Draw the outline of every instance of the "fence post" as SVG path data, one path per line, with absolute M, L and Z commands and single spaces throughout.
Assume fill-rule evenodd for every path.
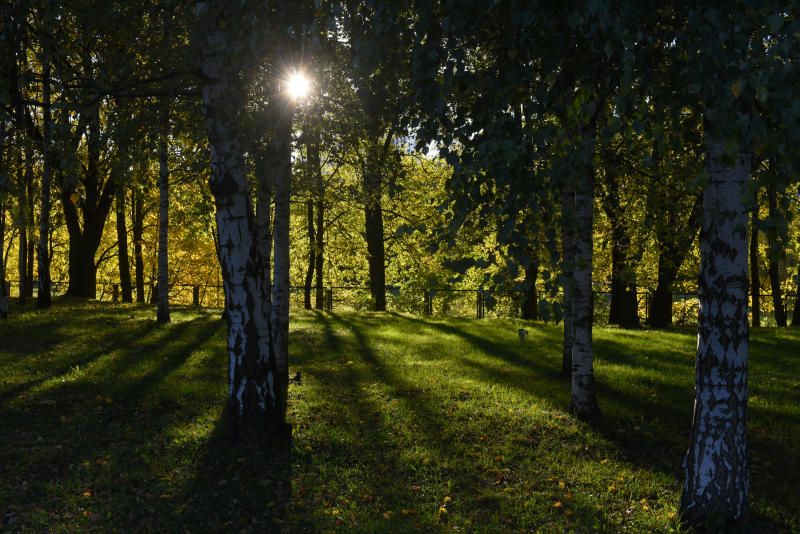
M 193 306 L 198 307 L 200 306 L 200 286 L 194 284 L 193 289 Z
M 325 310 L 329 312 L 333 312 L 333 287 L 329 288 L 326 288 L 324 297 L 325 305 Z
M 112 303 L 116 304 L 119 300 L 119 285 L 115 283 L 115 284 L 112 285 Z

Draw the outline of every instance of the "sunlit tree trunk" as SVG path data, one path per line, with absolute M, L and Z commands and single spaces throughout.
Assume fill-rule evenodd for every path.
M 0 320 L 5 320 L 8 316 L 8 310 L 7 289 L 5 284 L 6 280 L 6 270 L 4 253 L 5 249 L 6 214 L 5 195 L 7 174 L 4 172 L 5 168 L 5 161 L 3 157 L 6 139 L 5 121 L 0 120 Z
M 594 150 L 594 132 L 585 131 L 581 143 L 581 150 L 585 151 L 583 164 L 576 175 L 575 206 L 574 258 L 573 329 L 574 334 L 572 356 L 572 408 L 577 417 L 590 420 L 600 415 L 595 394 L 592 337 L 593 309 L 592 274 L 593 240 L 594 178 L 594 170 L 592 162 Z
M 220 11 L 225 4 L 222 0 L 208 0 L 197 4 L 196 9 L 203 22 L 203 31 L 198 34 L 202 47 L 202 97 L 211 152 L 212 170 L 210 185 L 215 202 L 220 264 L 224 288 L 228 334 L 229 375 L 227 415 L 233 440 L 239 445 L 254 445 L 285 438 L 292 431 L 285 421 L 288 378 L 287 362 L 278 362 L 265 280 L 263 258 L 258 245 L 257 227 L 244 161 L 240 127 L 245 95 L 236 65 L 235 43 L 240 37 L 236 33 L 230 34 L 231 20 L 221 20 Z M 275 233 L 288 241 L 288 171 L 281 178 L 276 172 L 276 216 Z M 288 243 L 281 243 L 281 250 L 276 249 L 276 263 L 282 263 L 288 280 L 288 258 L 282 257 L 288 250 Z M 276 287 L 284 280 L 276 276 Z M 289 158 L 288 138 L 285 142 Z M 280 370 L 286 368 L 286 377 Z
M 696 525 L 714 521 L 739 524 L 747 516 L 749 485 L 746 427 L 748 388 L 748 338 L 747 287 L 748 251 L 746 207 L 751 168 L 750 152 L 740 152 L 732 165 L 726 162 L 723 142 L 712 137 L 706 139 L 708 180 L 703 195 L 703 211 L 700 242 L 701 262 L 699 284 L 700 305 L 696 367 L 696 389 L 692 427 L 689 448 L 684 463 L 685 477 L 681 501 L 681 516 L 686 523 Z
M 50 307 L 52 300 L 51 290 L 50 249 L 49 245 L 52 178 L 52 133 L 51 98 L 51 82 L 50 78 L 51 70 L 49 62 L 45 59 L 43 67 L 42 83 L 43 115 L 42 143 L 43 163 L 42 181 L 41 189 L 38 249 L 38 284 L 37 307 L 43 309 Z
M 313 176 L 315 227 L 315 264 L 314 268 L 315 276 L 315 308 L 321 311 L 324 307 L 324 276 L 323 272 L 324 264 L 324 211 L 325 207 L 324 198 L 325 190 L 321 167 L 319 131 L 312 124 L 311 136 L 312 140 L 308 148 L 308 162 Z
M 760 282 L 759 263 L 758 240 L 758 202 L 756 202 L 756 207 L 752 213 L 751 222 L 750 248 L 751 298 L 751 305 L 752 327 L 758 328 L 761 324 L 760 315 L 761 308 L 760 303 Z
M 159 223 L 158 228 L 159 232 L 158 247 L 158 289 L 157 312 L 157 321 L 161 323 L 170 323 L 169 296 L 168 244 L 169 230 L 169 181 L 168 150 L 169 120 L 168 115 L 165 111 L 159 142 Z
M 144 220 L 144 211 L 143 200 L 141 192 L 137 192 L 134 187 L 132 190 L 132 227 L 134 246 L 135 288 L 136 286 L 136 302 L 141 304 L 146 302 L 144 282 L 143 240 Z

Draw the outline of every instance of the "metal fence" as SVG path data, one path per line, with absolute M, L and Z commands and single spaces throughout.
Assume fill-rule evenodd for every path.
M 508 318 L 521 318 L 524 290 L 491 290 L 468 288 L 403 288 L 387 285 L 387 310 L 391 311 L 441 317 Z M 362 286 L 325 286 L 323 293 L 324 311 L 371 311 L 373 306 L 370 289 Z M 170 302 L 179 305 L 219 308 L 224 306 L 223 286 L 215 284 L 172 284 L 169 293 Z M 673 296 L 673 323 L 680 326 L 696 325 L 699 309 L 699 300 L 696 293 L 675 292 Z M 559 323 L 562 317 L 562 294 L 540 292 L 536 310 L 539 320 Z M 609 316 L 611 297 L 610 291 L 594 291 L 593 296 L 594 324 L 607 324 Z M 97 300 L 114 303 L 121 300 L 120 285 L 114 282 L 97 281 Z M 638 315 L 643 324 L 648 322 L 652 297 L 651 291 L 637 291 Z M 304 309 L 304 286 L 291 286 L 290 291 L 290 310 Z M 775 325 L 770 294 L 762 294 L 762 324 Z M 144 289 L 144 302 L 154 303 L 157 292 L 155 283 L 146 283 Z M 788 293 L 783 296 L 787 320 L 791 322 L 791 311 L 788 304 L 796 299 L 796 294 Z M 6 281 L 6 295 L 19 295 L 19 285 L 16 280 Z M 67 282 L 55 281 L 52 286 L 54 296 L 66 294 Z M 311 303 L 316 304 L 316 288 L 312 288 Z M 37 286 L 35 282 L 32 294 L 36 299 Z

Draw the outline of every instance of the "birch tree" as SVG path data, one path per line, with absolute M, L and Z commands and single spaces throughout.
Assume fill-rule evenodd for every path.
M 286 409 L 285 404 L 288 376 L 279 365 L 268 294 L 269 289 L 263 276 L 264 260 L 259 247 L 256 221 L 252 206 L 250 187 L 246 176 L 242 132 L 245 92 L 240 73 L 244 61 L 249 57 L 247 44 L 259 40 L 258 16 L 255 9 L 257 3 L 243 3 L 240 9 L 221 0 L 199 1 L 195 9 L 200 21 L 196 37 L 202 53 L 202 98 L 211 153 L 212 172 L 209 184 L 215 201 L 220 263 L 226 300 L 229 368 L 228 385 L 228 417 L 234 442 L 240 445 L 253 445 L 279 439 L 291 433 L 285 419 Z

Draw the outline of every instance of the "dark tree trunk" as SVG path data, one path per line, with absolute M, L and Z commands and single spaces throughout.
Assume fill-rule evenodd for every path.
M 132 303 L 132 284 L 130 270 L 130 264 L 128 246 L 128 234 L 126 222 L 125 197 L 125 189 L 121 184 L 117 190 L 115 203 L 116 207 L 116 225 L 118 244 L 118 264 L 120 280 L 122 303 Z
M 211 152 L 212 172 L 210 184 L 215 203 L 219 246 L 218 251 L 225 295 L 226 316 L 228 324 L 227 350 L 229 361 L 227 417 L 234 443 L 240 446 L 252 446 L 277 442 L 286 444 L 292 428 L 286 424 L 286 404 L 288 384 L 288 361 L 279 361 L 277 332 L 270 313 L 269 288 L 265 283 L 263 258 L 259 246 L 257 225 L 241 142 L 241 117 L 244 112 L 244 93 L 235 63 L 240 59 L 233 44 L 240 38 L 238 26 L 221 23 L 220 11 L 226 9 L 227 16 L 235 16 L 236 8 L 221 0 L 208 0 L 197 5 L 204 27 L 198 34 L 202 47 L 202 97 Z M 277 302 L 273 293 L 273 308 L 288 296 L 282 293 L 288 290 L 288 225 L 291 122 L 282 128 L 276 127 L 276 137 L 286 168 L 275 169 L 276 206 L 275 235 L 275 288 L 280 286 Z
M 319 145 L 319 133 L 315 126 L 312 126 L 312 140 L 308 147 L 308 161 L 313 177 L 315 222 L 316 226 L 314 234 L 316 239 L 315 244 L 315 264 L 314 269 L 316 281 L 315 288 L 315 309 L 320 310 L 324 309 L 324 278 L 323 274 L 324 262 L 324 185 L 322 173 Z
M 4 200 L 0 196 L 0 320 L 4 320 L 8 318 L 8 303 L 6 295 L 7 290 L 5 284 L 6 278 L 5 259 L 4 255 L 5 249 L 5 213 L 6 209 Z M 0 144 L 4 143 L 4 127 L 0 123 Z M 0 167 L 3 163 L 2 158 L 2 152 L 0 149 Z
M 704 189 L 702 227 L 700 239 L 701 261 L 699 284 L 700 306 L 696 366 L 696 387 L 693 419 L 689 447 L 684 463 L 685 476 L 680 507 L 681 517 L 687 525 L 704 525 L 713 520 L 731 527 L 742 524 L 747 517 L 749 485 L 746 420 L 748 393 L 748 251 L 746 206 L 751 169 L 751 155 L 741 151 L 732 165 L 726 162 L 724 143 L 711 138 L 707 130 L 706 135 L 708 181 Z
M 673 309 L 673 284 L 677 277 L 678 272 L 698 232 L 702 210 L 702 194 L 697 199 L 691 211 L 684 230 L 657 235 L 657 243 L 659 248 L 658 263 L 658 277 L 657 286 L 650 303 L 649 324 L 655 328 L 664 328 L 672 325 Z
M 375 311 L 386 311 L 384 228 L 383 224 L 381 176 L 378 171 L 374 170 L 367 173 L 365 177 L 365 188 L 366 194 L 365 213 L 367 252 L 370 281 L 370 288 Z
M 50 222 L 52 179 L 52 156 L 51 145 L 52 131 L 50 65 L 47 59 L 47 47 L 45 43 L 45 59 L 43 67 L 43 111 L 42 150 L 43 160 L 42 187 L 40 209 L 38 251 L 38 284 L 37 307 L 41 309 L 50 308 L 52 301 L 50 262 L 51 262 L 49 241 L 50 235 Z
M 19 304 L 25 305 L 27 294 L 26 284 L 27 280 L 28 238 L 26 209 L 27 205 L 26 196 L 26 190 L 23 174 L 21 170 L 18 176 L 18 187 L 17 194 L 20 213 L 18 221 L 19 233 L 17 266 L 18 268 L 18 294 Z
M 169 119 L 168 113 L 165 113 L 159 137 L 159 199 L 158 280 L 157 322 L 170 323 L 169 294 L 168 245 L 169 227 L 169 182 L 168 149 Z
M 132 226 L 134 246 L 134 262 L 135 272 L 136 302 L 142 304 L 146 302 L 144 282 L 143 240 L 144 220 L 144 210 L 142 194 L 134 189 L 132 192 L 132 203 L 133 207 L 132 214 Z
M 757 328 L 761 326 L 760 313 L 761 309 L 760 302 L 760 281 L 759 264 L 758 241 L 758 202 L 752 214 L 751 221 L 750 250 L 751 300 L 752 327 Z
M 606 167 L 603 185 L 604 192 L 602 205 L 610 223 L 612 240 L 612 270 L 610 308 L 608 323 L 627 328 L 639 327 L 638 309 L 635 278 L 631 264 L 631 241 L 620 197 L 620 186 L 618 177 L 612 167 L 612 160 L 608 157 Z
M 257 187 L 256 194 L 256 218 L 258 247 L 261 254 L 264 268 L 262 274 L 264 279 L 263 284 L 267 288 L 266 297 L 271 302 L 271 287 L 272 283 L 271 268 L 272 235 L 271 224 L 271 207 L 274 181 L 272 171 L 276 163 L 271 160 L 270 140 L 267 135 L 260 135 L 255 148 L 255 170 Z
M 525 290 L 521 310 L 523 319 L 530 320 L 539 320 L 538 307 L 538 296 L 536 286 L 536 282 L 538 277 L 539 261 L 534 251 L 529 264 L 525 271 L 525 278 L 524 282 Z
M 800 265 L 798 265 L 797 280 L 795 301 L 793 311 L 792 317 L 791 326 L 796 327 L 800 327 Z
M 315 249 L 316 245 L 314 207 L 314 203 L 312 199 L 306 200 L 307 208 L 307 235 L 309 243 L 308 262 L 305 279 L 304 290 L 304 307 L 308 310 L 312 309 L 312 301 L 311 296 L 314 272 L 316 265 L 316 253 Z
M 94 259 L 101 241 L 104 227 L 113 202 L 116 189 L 115 181 L 110 179 L 103 182 L 100 177 L 100 147 L 101 139 L 99 110 L 95 108 L 90 119 L 87 140 L 88 155 L 86 172 L 83 177 L 85 199 L 79 199 L 73 187 L 62 187 L 61 201 L 69 236 L 69 284 L 66 295 L 87 298 L 96 298 L 96 267 Z M 80 223 L 79 208 L 83 216 L 83 224 Z
M 778 224 L 777 189 L 775 184 L 768 185 L 768 201 L 769 217 L 774 227 L 773 231 L 768 233 L 769 243 L 769 266 L 768 266 L 775 320 L 778 327 L 786 327 L 787 323 L 786 314 L 783 302 L 779 268 L 779 259 L 784 255 L 783 245 L 783 241 L 780 236 L 781 232 L 777 229 L 782 225 Z
M 574 260 L 575 256 L 574 245 L 574 188 L 563 184 L 561 194 L 562 239 L 563 283 L 563 346 L 561 375 L 565 378 L 570 378 L 572 370 L 572 350 L 574 341 L 573 318 Z

